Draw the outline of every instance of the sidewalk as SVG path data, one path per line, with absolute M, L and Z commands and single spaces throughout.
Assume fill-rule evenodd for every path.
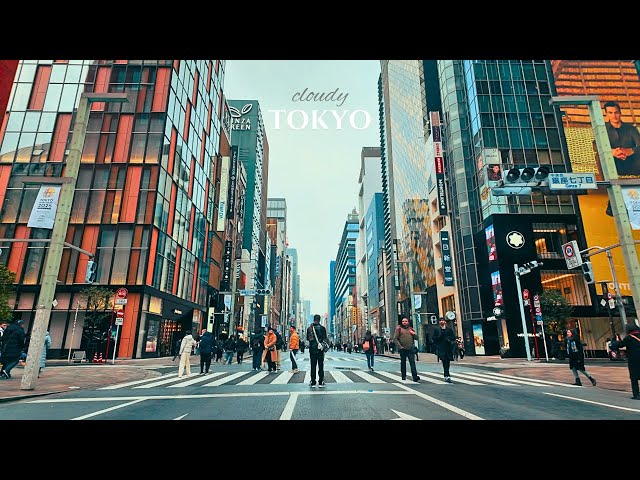
M 68 364 L 67 360 L 47 360 L 47 366 L 38 379 L 34 390 L 20 390 L 23 368 L 19 366 L 12 369 L 12 379 L 0 379 L 0 402 L 9 401 L 81 389 L 97 388 L 112 384 L 158 377 L 162 374 L 155 369 L 165 367 L 173 367 L 177 370 L 179 364 L 170 357 L 148 359 L 117 359 L 114 366 L 110 363 L 103 364 L 83 363 Z M 491 368 L 503 374 L 533 379 L 541 379 L 569 384 L 573 383 L 573 375 L 568 366 L 568 360 L 558 361 L 533 360 L 529 362 L 525 359 L 503 359 L 498 356 L 466 356 L 462 361 L 451 362 L 451 376 L 455 383 L 455 372 L 458 367 L 474 367 Z M 586 359 L 586 370 L 597 379 L 597 388 L 622 391 L 631 393 L 629 376 L 626 362 L 613 362 L 607 359 Z M 435 355 L 421 352 L 416 366 L 437 363 Z M 343 355 L 362 355 L 363 365 L 367 365 L 364 354 L 337 352 Z M 199 360 L 196 356 L 192 361 L 192 369 L 199 369 Z M 385 353 L 385 357 L 399 359 L 399 354 Z M 593 388 L 581 377 L 586 388 Z M 245 360 L 252 355 L 245 355 Z

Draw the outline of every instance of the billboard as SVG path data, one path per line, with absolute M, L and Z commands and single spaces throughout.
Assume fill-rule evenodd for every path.
M 637 179 L 640 187 L 640 134 L 638 130 L 640 123 L 640 79 L 632 61 L 624 60 L 551 60 L 557 96 L 596 95 L 599 99 L 619 178 Z M 595 173 L 597 180 L 604 180 L 594 140 L 594 135 L 587 106 L 562 105 L 560 109 L 562 113 L 562 122 L 572 171 L 576 173 Z M 589 190 L 588 194 L 577 197 L 580 208 L 587 246 L 608 246 L 620 242 L 610 208 L 607 193 L 603 186 L 596 190 Z M 620 248 L 611 250 L 622 296 L 632 296 Z M 596 282 L 611 281 L 611 271 L 605 255 L 596 255 L 590 258 Z M 633 193 L 628 189 L 627 200 L 629 213 L 632 218 L 636 215 Z M 640 241 L 640 232 L 634 232 L 634 238 Z
M 496 271 L 491 274 L 493 295 L 494 295 L 494 306 L 500 306 L 504 304 L 502 288 L 501 284 L 500 271 Z
M 493 261 L 498 259 L 494 227 L 493 224 L 485 228 L 485 233 L 488 255 L 488 260 Z
M 485 355 L 485 350 L 483 334 L 482 325 L 480 324 L 473 324 L 473 332 L 475 352 L 478 355 Z

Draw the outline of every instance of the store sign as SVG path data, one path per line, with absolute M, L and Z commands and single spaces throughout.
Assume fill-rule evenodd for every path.
M 233 218 L 235 211 L 235 206 L 237 174 L 238 166 L 238 146 L 231 146 L 231 157 L 229 177 L 228 207 L 226 215 L 227 218 Z
M 232 126 L 232 130 L 251 130 L 251 119 L 243 116 L 252 111 L 253 104 L 249 103 L 244 105 L 239 111 L 238 108 L 231 106 L 229 108 L 231 115 Z
M 442 251 L 443 276 L 444 278 L 444 286 L 454 286 L 454 280 L 452 268 L 452 262 L 450 246 L 449 235 L 448 231 L 440 230 L 440 240 Z
M 226 156 L 222 156 L 221 161 L 220 190 L 218 214 L 216 228 L 218 232 L 224 231 L 225 227 L 225 216 L 227 205 L 229 182 L 229 169 L 230 157 Z
M 32 209 L 27 226 L 33 228 L 38 228 L 53 229 L 55 217 L 57 209 L 58 202 L 61 186 L 42 185 L 39 191 Z
M 220 283 L 220 289 L 223 291 L 227 291 L 231 290 L 231 280 L 232 260 L 233 244 L 231 240 L 226 240 L 223 254 L 222 277 Z M 241 265 L 238 262 L 237 266 Z

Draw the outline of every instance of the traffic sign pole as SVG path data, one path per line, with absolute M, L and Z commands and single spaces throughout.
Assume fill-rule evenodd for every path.
M 114 350 L 113 354 L 112 365 L 115 364 L 115 360 L 117 348 L 117 346 L 119 334 L 120 325 L 118 323 L 117 328 L 116 337 L 114 345 Z M 111 332 L 109 332 L 109 337 L 111 334 Z
M 529 303 L 529 307 L 532 324 L 533 331 L 534 337 L 534 345 L 536 357 L 537 360 L 539 360 L 539 351 L 537 337 L 536 325 L 533 312 L 533 307 Z M 538 295 L 534 295 L 534 304 L 536 304 L 536 308 L 540 307 L 539 306 L 539 297 Z M 543 330 L 543 336 L 544 334 L 544 328 Z

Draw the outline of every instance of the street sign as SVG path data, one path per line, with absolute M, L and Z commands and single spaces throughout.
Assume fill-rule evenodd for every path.
M 613 299 L 609 299 L 608 302 L 608 304 L 610 309 L 614 309 L 615 307 L 615 301 Z
M 602 298 L 601 302 L 600 302 L 603 307 L 607 304 L 607 301 L 603 299 Z
M 563 253 L 568 269 L 576 268 L 581 266 L 583 262 L 581 256 L 578 245 L 576 241 L 571 241 L 562 245 Z
M 524 306 L 530 306 L 530 299 L 524 299 Z
M 128 298 L 116 298 L 115 303 L 115 305 L 126 305 L 128 300 L 126 299 Z
M 529 298 L 529 291 L 528 289 L 524 289 L 522 293 L 522 295 L 524 300 L 528 300 Z
M 385 334 L 389 334 L 390 332 L 390 331 L 389 327 L 384 327 L 384 332 Z
M 116 317 L 115 324 L 118 325 L 123 325 L 124 317 L 124 310 L 118 310 L 116 313 Z
M 541 326 L 543 326 L 544 322 L 541 320 L 537 320 L 537 324 Z
M 247 289 L 243 290 L 240 290 L 238 291 L 241 296 L 251 296 L 255 295 L 256 291 L 255 289 Z
M 537 293 L 533 298 L 534 302 L 534 307 L 540 307 L 540 297 Z
M 119 288 L 116 293 L 116 297 L 119 298 L 126 299 L 128 295 L 128 290 L 125 288 Z
M 499 307 L 495 307 L 494 309 L 493 307 L 493 312 L 494 316 L 500 316 L 502 313 L 502 309 Z
M 597 189 L 597 185 L 595 175 L 595 173 L 549 173 L 548 182 L 549 180 L 549 187 L 551 191 L 582 190 L 593 189 Z
M 357 328 L 357 325 L 352 325 L 352 332 L 356 332 Z

